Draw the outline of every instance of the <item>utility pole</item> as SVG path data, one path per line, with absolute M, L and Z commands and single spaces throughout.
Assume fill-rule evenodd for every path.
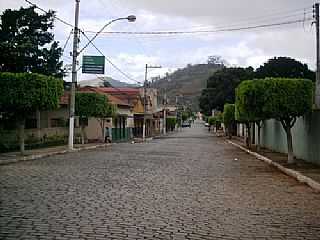
M 147 102 L 146 95 L 147 89 L 146 91 L 147 85 L 147 74 L 148 64 L 146 64 L 145 69 L 145 74 L 144 89 L 144 110 L 143 125 L 143 141 L 145 141 L 146 133 L 146 106 Z
M 320 109 L 320 52 L 319 33 L 319 3 L 317 3 L 314 5 L 315 11 L 315 15 L 316 33 L 316 57 L 317 61 L 316 64 L 316 86 L 315 99 L 315 103 L 317 108 Z
M 73 44 L 72 65 L 72 79 L 70 96 L 70 100 L 69 121 L 69 133 L 68 146 L 69 150 L 73 150 L 74 138 L 74 126 L 75 106 L 75 95 L 77 79 L 77 72 L 76 65 L 77 67 L 78 46 L 78 35 L 79 31 L 78 27 L 79 17 L 79 8 L 80 0 L 75 0 L 76 4 L 75 5 L 75 20 L 74 33 Z
M 164 99 L 164 103 L 163 118 L 163 134 L 166 135 L 166 115 L 167 99 L 167 95 L 166 91 L 167 91 L 165 88 Z
M 161 66 L 148 66 L 148 64 L 146 64 L 145 67 L 145 73 L 144 90 L 144 110 L 143 127 L 143 141 L 145 141 L 146 135 L 146 120 L 147 104 L 147 77 L 148 69 L 155 68 L 161 68 Z

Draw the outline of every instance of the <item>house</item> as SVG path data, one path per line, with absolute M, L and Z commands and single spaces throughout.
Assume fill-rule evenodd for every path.
M 69 97 L 69 93 L 65 92 L 61 98 L 59 103 L 60 107 L 58 109 L 50 111 L 38 111 L 30 113 L 26 119 L 25 130 L 25 139 L 26 145 L 30 145 L 41 142 L 41 143 L 58 144 L 62 144 L 67 142 L 68 136 Z M 2 119 L 0 123 L 2 129 L 1 136 L 4 143 L 5 141 L 7 145 L 15 145 L 18 141 L 18 135 L 16 127 L 14 121 Z M 77 126 L 78 122 L 76 120 L 75 125 Z M 76 128 L 75 134 L 77 134 L 77 130 Z
M 129 122 L 133 125 L 132 132 L 134 137 L 141 138 L 143 133 L 143 125 L 144 117 L 146 117 L 146 136 L 148 137 L 153 136 L 160 133 L 160 122 L 158 118 L 154 118 L 153 114 L 157 112 L 157 90 L 148 88 L 147 90 L 146 109 L 146 113 L 144 113 L 144 88 L 118 88 L 106 87 L 102 87 L 98 90 L 111 96 L 115 97 L 132 106 L 133 122 Z
M 103 123 L 98 119 L 90 118 L 85 120 L 86 127 L 85 130 L 86 137 L 89 142 L 104 141 L 107 135 L 113 141 L 124 141 L 136 137 L 142 137 L 143 122 L 144 116 L 144 98 L 142 89 L 136 88 L 119 88 L 91 87 L 87 86 L 78 88 L 77 91 L 84 92 L 93 92 L 106 95 L 111 103 L 116 106 L 117 111 L 114 117 L 106 119 Z M 31 141 L 35 142 L 40 141 L 44 142 L 50 139 L 58 139 L 61 141 L 67 142 L 69 131 L 69 104 L 70 92 L 66 90 L 60 100 L 60 108 L 50 111 L 39 111 L 30 114 L 26 121 L 26 142 Z M 146 110 L 146 136 L 152 136 L 160 133 L 161 128 L 160 123 L 162 116 L 159 112 L 157 104 L 157 92 L 153 89 L 147 89 Z M 1 122 L 0 125 L 4 125 L 3 129 L 11 129 L 7 132 L 10 139 L 17 141 L 17 135 L 15 127 L 9 121 L 6 123 Z M 75 116 L 75 141 L 80 143 L 81 135 L 79 119 Z
M 105 88 L 99 87 L 95 87 L 85 86 L 87 87 L 82 87 L 77 90 L 80 92 L 94 92 L 100 94 L 106 95 L 112 105 L 116 106 L 116 114 L 112 119 L 111 117 L 106 120 L 106 123 L 103 127 L 101 123 L 98 119 L 92 118 L 88 119 L 86 130 L 87 138 L 90 139 L 94 139 L 96 138 L 105 139 L 107 135 L 112 141 L 125 141 L 131 139 L 133 136 L 133 129 L 134 125 L 133 120 L 133 106 L 127 101 L 121 99 L 104 91 Z
M 148 137 L 157 135 L 161 133 L 161 120 L 163 117 L 162 113 L 163 109 L 159 109 L 158 102 L 158 90 L 153 88 L 145 88 L 147 89 L 141 88 L 140 87 L 139 92 L 144 102 L 145 93 L 146 91 L 146 111 L 145 115 L 146 119 L 146 136 Z

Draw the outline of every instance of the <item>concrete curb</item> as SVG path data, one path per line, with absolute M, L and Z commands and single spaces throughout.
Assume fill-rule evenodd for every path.
M 270 159 L 255 152 L 251 151 L 244 147 L 240 145 L 229 140 L 227 140 L 227 142 L 233 145 L 250 154 L 254 156 L 258 159 L 267 163 L 273 166 L 285 174 L 294 178 L 298 181 L 307 185 L 313 189 L 317 192 L 320 192 L 320 183 L 304 175 L 299 172 L 285 167 L 275 162 Z
M 64 154 L 68 153 L 77 152 L 85 150 L 89 150 L 106 147 L 112 145 L 110 144 L 100 144 L 102 145 L 97 145 L 84 147 L 76 148 L 73 150 L 64 150 L 51 152 L 40 154 L 33 155 L 27 156 L 19 157 L 15 159 L 2 160 L 0 161 L 0 165 L 5 165 L 19 162 L 24 161 L 28 161 L 43 158 L 55 155 Z

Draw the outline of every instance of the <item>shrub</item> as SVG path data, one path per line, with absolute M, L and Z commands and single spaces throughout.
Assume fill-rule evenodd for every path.
M 229 136 L 230 139 L 232 136 L 232 130 L 235 123 L 235 105 L 233 104 L 225 104 L 224 107 L 223 117 L 223 121 L 225 125 L 227 131 L 227 135 Z
M 266 119 L 273 118 L 280 121 L 287 135 L 288 153 L 288 163 L 294 163 L 291 128 L 294 126 L 297 118 L 312 110 L 313 96 L 313 86 L 312 81 L 308 80 L 300 79 L 274 78 L 267 78 L 262 80 L 246 81 L 240 84 L 236 91 L 236 120 L 247 123 L 250 122 L 257 122 Z
M 52 110 L 59 107 L 59 99 L 63 92 L 63 81 L 52 77 L 39 74 L 29 73 L 10 73 L 4 72 L 0 74 L 0 87 L 1 91 L 0 98 L 0 112 L 12 119 L 14 119 L 19 127 L 20 150 L 23 155 L 24 151 L 24 131 L 26 118 L 29 114 L 38 110 Z
M 167 117 L 166 120 L 166 126 L 167 130 L 173 131 L 175 128 L 177 122 L 176 118 L 171 117 Z

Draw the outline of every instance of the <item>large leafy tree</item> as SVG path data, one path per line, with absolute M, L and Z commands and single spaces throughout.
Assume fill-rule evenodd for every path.
M 93 117 L 99 119 L 101 127 L 102 133 L 102 137 L 104 137 L 104 123 L 105 119 L 114 115 L 115 110 L 113 106 L 109 102 L 107 96 L 101 94 L 90 92 L 77 92 L 75 100 L 75 112 L 78 117 L 79 115 L 80 125 L 81 127 L 82 143 L 84 143 L 86 138 L 85 134 L 85 130 L 86 124 L 89 118 Z
M 224 68 L 216 72 L 208 79 L 207 84 L 207 88 L 203 90 L 199 101 L 201 110 L 207 115 L 211 115 L 211 110 L 216 109 L 222 111 L 225 103 L 234 103 L 235 99 L 235 89 L 241 81 L 251 79 L 253 78 L 254 74 L 253 67 L 247 68 Z
M 250 128 L 251 127 L 250 123 L 255 123 L 258 128 L 258 135 L 257 150 L 260 151 L 260 134 L 262 125 L 262 121 L 268 118 L 268 115 L 266 115 L 264 105 L 267 100 L 267 97 L 265 93 L 264 81 L 255 80 L 253 81 L 244 81 L 237 87 L 236 92 L 236 118 L 237 120 L 246 124 L 249 138 L 246 145 L 251 145 L 250 138 L 251 133 Z
M 308 65 L 300 62 L 294 59 L 287 57 L 275 57 L 273 58 L 268 60 L 265 64 L 261 66 L 257 69 L 255 74 L 257 78 L 275 77 L 290 78 L 298 78 L 309 79 L 313 81 L 315 81 L 315 72 L 309 70 Z
M 245 81 L 237 88 L 236 111 L 236 119 L 241 121 L 250 122 L 254 122 L 266 119 L 273 118 L 280 121 L 287 135 L 288 155 L 288 163 L 294 163 L 292 136 L 291 130 L 299 116 L 300 117 L 312 110 L 313 83 L 309 80 L 281 78 L 267 78 L 265 79 L 250 81 Z
M 54 12 L 50 11 L 42 15 L 37 13 L 34 6 L 27 8 L 21 8 L 17 10 L 6 9 L 1 15 L 0 32 L 0 72 L 23 72 L 40 73 L 46 75 L 52 75 L 56 77 L 62 77 L 63 73 L 62 66 L 62 62 L 59 60 L 62 54 L 62 49 L 58 47 L 58 42 L 54 41 L 54 36 L 51 31 L 53 27 L 54 17 Z
M 52 110 L 58 108 L 59 104 L 59 100 L 63 92 L 63 81 L 52 77 L 38 74 L 24 73 L 0 73 L 0 87 L 1 91 L 0 98 L 0 113 L 11 119 L 15 120 L 18 126 L 19 132 L 20 150 L 23 155 L 25 150 L 24 143 L 24 137 L 25 119 L 29 114 L 38 110 Z
M 291 130 L 295 123 L 298 117 L 300 117 L 312 110 L 313 98 L 313 85 L 310 80 L 296 79 L 273 78 L 271 79 L 259 80 L 263 81 L 264 89 L 264 95 L 267 97 L 263 107 L 265 114 L 271 118 L 274 118 L 280 121 L 285 131 L 287 136 L 288 154 L 288 163 L 294 163 L 292 136 Z
M 223 116 L 223 120 L 225 127 L 227 131 L 227 134 L 230 140 L 232 137 L 232 135 L 235 123 L 235 104 L 225 104 L 224 107 Z

